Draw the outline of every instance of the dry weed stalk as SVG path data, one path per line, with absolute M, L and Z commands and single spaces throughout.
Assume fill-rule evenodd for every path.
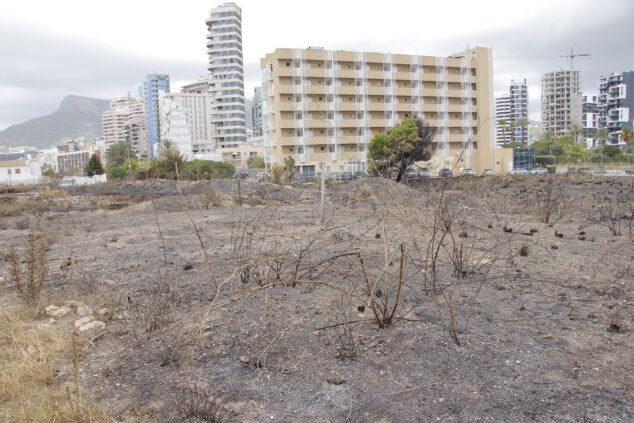
M 48 261 L 44 244 L 41 235 L 31 232 L 28 239 L 26 249 L 25 267 L 24 271 L 20 263 L 20 259 L 14 247 L 11 247 L 9 256 L 11 276 L 18 296 L 28 309 L 37 309 L 40 305 L 40 298 L 48 273 Z

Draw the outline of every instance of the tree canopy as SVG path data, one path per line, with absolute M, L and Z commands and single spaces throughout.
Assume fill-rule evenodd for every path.
M 86 164 L 84 168 L 84 172 L 89 176 L 97 175 L 101 175 L 105 172 L 101 162 L 99 158 L 96 154 L 92 154 L 89 160 Z
M 130 158 L 136 158 L 136 153 L 127 142 L 123 141 L 118 142 L 113 144 L 107 149 L 106 154 L 108 161 L 113 163 L 117 166 L 119 166 L 126 162 Z
M 426 161 L 430 159 L 434 151 L 433 137 L 435 133 L 434 129 L 421 119 L 409 118 L 385 134 L 376 134 L 373 138 L 368 149 L 368 158 L 374 162 L 374 167 L 379 171 L 386 171 L 387 175 L 390 175 L 392 171 L 396 171 L 396 182 L 400 181 L 407 170 L 415 161 Z

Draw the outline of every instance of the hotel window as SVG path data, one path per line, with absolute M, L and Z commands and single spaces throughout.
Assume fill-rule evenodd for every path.
M 384 82 L 384 86 L 386 87 L 390 87 L 391 85 L 391 80 L 385 80 Z
M 391 103 L 392 101 L 392 97 L 390 96 L 385 96 L 385 103 Z
M 392 66 L 388 63 L 384 63 L 383 66 L 383 71 L 390 71 L 390 67 Z
M 331 137 L 335 136 L 335 129 L 333 128 L 327 128 L 327 136 Z
M 300 85 L 302 84 L 302 80 L 301 77 L 295 77 L 294 80 L 294 84 L 296 85 Z
M 362 111 L 358 111 L 357 114 L 357 119 L 363 119 L 364 117 L 364 112 Z
M 325 61 L 325 68 L 328 69 L 332 69 L 333 65 L 333 61 L 332 60 L 329 60 Z
M 327 94 L 326 97 L 326 102 L 333 102 L 334 100 L 334 98 L 332 94 Z
M 295 118 L 298 119 L 302 119 L 303 117 L 303 113 L 300 111 L 299 111 L 295 113 Z
M 355 70 L 361 70 L 362 66 L 361 62 L 355 62 L 354 64 Z
M 334 119 L 334 112 L 332 111 L 328 111 L 327 114 L 327 119 Z
M 355 81 L 355 85 L 358 86 L 363 86 L 363 79 L 356 79 Z
M 357 128 L 357 135 L 363 135 L 364 133 L 364 127 L 361 127 Z
M 357 95 L 356 98 L 356 102 L 358 103 L 362 103 L 363 101 L 363 96 L 361 95 Z
M 333 79 L 331 78 L 326 78 L 325 83 L 326 86 L 331 86 L 333 83 Z
M 302 102 L 302 95 L 300 94 L 296 94 L 295 97 L 295 102 Z
M 299 68 L 301 65 L 301 60 L 299 59 L 293 59 L 293 65 L 295 68 Z
M 335 152 L 335 147 L 337 147 L 333 144 L 329 144 L 328 147 L 328 152 L 333 153 Z
M 393 112 L 389 111 L 385 113 L 385 118 L 388 119 L 392 119 L 392 113 Z
M 297 130 L 296 128 L 296 136 L 298 137 L 302 137 L 303 135 L 303 130 L 302 128 L 298 128 Z
M 297 149 L 297 153 L 300 154 L 304 154 L 304 146 L 298 146 Z

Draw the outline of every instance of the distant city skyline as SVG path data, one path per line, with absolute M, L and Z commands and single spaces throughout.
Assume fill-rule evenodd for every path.
M 634 14 L 634 5 L 629 0 L 608 0 L 599 3 L 586 0 L 547 1 L 539 0 L 514 8 L 509 2 L 495 1 L 412 4 L 406 1 L 366 2 L 361 10 L 357 4 L 325 0 L 322 7 L 311 10 L 311 19 L 305 19 L 292 1 L 259 2 L 246 0 L 236 2 L 242 9 L 245 80 L 245 92 L 250 94 L 260 81 L 259 59 L 277 48 L 319 46 L 334 50 L 338 49 L 428 55 L 440 55 L 474 46 L 492 47 L 494 57 L 494 96 L 503 95 L 512 79 L 527 79 L 529 98 L 529 120 L 540 120 L 541 75 L 546 72 L 569 69 L 569 61 L 563 57 L 572 46 L 576 52 L 593 54 L 575 61 L 575 69 L 582 72 L 584 95 L 596 94 L 598 76 L 634 69 L 634 55 L 628 54 L 634 31 L 629 22 Z M 138 82 L 148 73 L 170 74 L 173 91 L 206 75 L 207 61 L 206 35 L 209 10 L 224 2 L 193 0 L 178 7 L 166 2 L 128 2 L 116 1 L 100 4 L 61 0 L 53 3 L 40 1 L 2 4 L 0 12 L 0 57 L 4 58 L 0 72 L 0 129 L 53 112 L 64 95 L 71 94 L 109 99 L 133 93 Z M 350 16 L 355 16 L 354 32 L 350 31 Z

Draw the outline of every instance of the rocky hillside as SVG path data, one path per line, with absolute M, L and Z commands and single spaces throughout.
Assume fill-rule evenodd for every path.
M 0 145 L 15 146 L 31 146 L 39 148 L 46 148 L 65 138 L 85 137 L 89 139 L 100 136 L 102 132 L 101 121 L 101 115 L 108 107 L 111 101 L 71 95 L 67 95 L 62 101 L 59 108 L 52 114 L 33 119 L 20 124 L 11 126 L 0 132 Z

